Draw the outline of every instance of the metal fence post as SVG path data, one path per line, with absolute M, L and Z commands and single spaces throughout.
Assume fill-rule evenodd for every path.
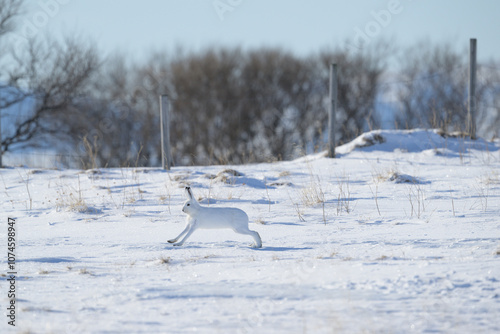
M 160 113 L 161 135 L 161 145 L 162 167 L 164 169 L 169 170 L 173 163 L 170 144 L 170 124 L 169 101 L 167 95 L 160 95 Z
M 330 81 L 329 106 L 328 129 L 328 157 L 333 158 L 335 157 L 335 119 L 337 103 L 337 64 L 330 64 Z
M 476 51 L 477 43 L 477 39 L 470 39 L 470 46 L 469 69 L 469 85 L 468 108 L 468 129 L 471 139 L 476 139 L 476 112 L 477 114 L 476 105 L 476 57 L 477 53 Z

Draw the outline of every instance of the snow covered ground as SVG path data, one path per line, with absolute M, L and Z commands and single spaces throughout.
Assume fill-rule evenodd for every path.
M 7 324 L 8 280 L 1 280 L 0 301 L 3 315 L 0 321 L 0 333 L 494 333 L 500 330 L 500 142 L 473 141 L 440 136 L 436 131 L 372 131 L 337 149 L 338 159 L 327 159 L 320 154 L 293 161 L 240 166 L 178 167 L 169 172 L 155 169 L 45 170 L 10 168 L 1 170 L 0 275 L 7 277 L 7 217 L 16 218 L 17 235 L 16 262 L 16 328 Z M 203 204 L 239 207 L 247 212 L 252 222 L 250 228 L 259 232 L 263 240 L 263 249 L 252 249 L 250 237 L 223 230 L 197 230 L 182 248 L 166 243 L 183 229 L 185 216 L 181 211 L 185 185 L 190 185 Z

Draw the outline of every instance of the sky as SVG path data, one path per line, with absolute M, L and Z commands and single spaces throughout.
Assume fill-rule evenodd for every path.
M 263 46 L 277 46 L 301 55 L 313 53 L 327 47 L 340 47 L 358 48 L 383 38 L 403 47 L 413 45 L 426 39 L 436 43 L 448 43 L 460 49 L 468 48 L 470 38 L 478 38 L 478 61 L 486 61 L 492 59 L 500 60 L 500 46 L 498 34 L 500 30 L 500 0 L 465 1 L 461 0 L 343 0 L 112 0 L 27 0 L 27 12 L 19 22 L 18 37 L 42 34 L 59 36 L 77 34 L 95 41 L 102 52 L 108 55 L 118 52 L 123 52 L 133 59 L 140 60 L 154 51 L 161 50 L 173 52 L 179 47 L 193 52 L 211 46 L 239 46 L 245 48 L 255 48 Z

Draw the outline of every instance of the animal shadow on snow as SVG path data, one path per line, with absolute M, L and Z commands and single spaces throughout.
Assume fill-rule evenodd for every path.
M 311 247 L 281 247 L 267 246 L 267 248 L 264 244 L 262 248 L 255 249 L 253 250 L 260 251 L 268 251 L 277 252 L 294 251 L 298 251 L 314 249 Z

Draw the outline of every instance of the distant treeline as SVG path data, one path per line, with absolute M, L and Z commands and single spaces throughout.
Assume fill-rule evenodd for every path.
M 364 131 L 380 127 L 382 118 L 393 120 L 395 128 L 438 127 L 447 130 L 465 130 L 467 107 L 468 54 L 446 45 L 420 44 L 403 51 L 384 41 L 374 42 L 358 50 L 341 47 L 319 51 L 308 56 L 299 56 L 279 48 L 262 48 L 246 50 L 235 47 L 210 48 L 199 52 L 156 52 L 145 61 L 133 63 L 124 53 L 103 60 L 96 46 L 73 36 L 63 41 L 31 40 L 26 46 L 0 58 L 9 65 L 0 67 L 0 111 L 27 99 L 34 100 L 25 116 L 18 119 L 13 128 L 2 134 L 2 150 L 7 151 L 23 145 L 39 145 L 41 139 L 68 152 L 82 154 L 81 167 L 159 166 L 160 151 L 159 96 L 166 93 L 171 99 L 171 139 L 174 161 L 178 165 L 258 162 L 293 158 L 305 153 L 324 149 L 328 102 L 328 79 L 330 62 L 338 63 L 339 75 L 338 90 L 337 139 L 339 143 L 350 140 Z M 497 135 L 500 128 L 500 73 L 497 62 L 479 66 L 477 94 L 479 113 L 477 119 L 479 134 Z M 0 15 L 17 15 L 15 1 L 0 0 L 0 7 L 8 6 L 13 11 L 1 10 Z M 16 27 L 6 25 L 0 28 L 0 41 Z M 380 107 L 382 100 L 391 102 L 390 109 Z M 0 24 L 10 21 L 0 17 Z

